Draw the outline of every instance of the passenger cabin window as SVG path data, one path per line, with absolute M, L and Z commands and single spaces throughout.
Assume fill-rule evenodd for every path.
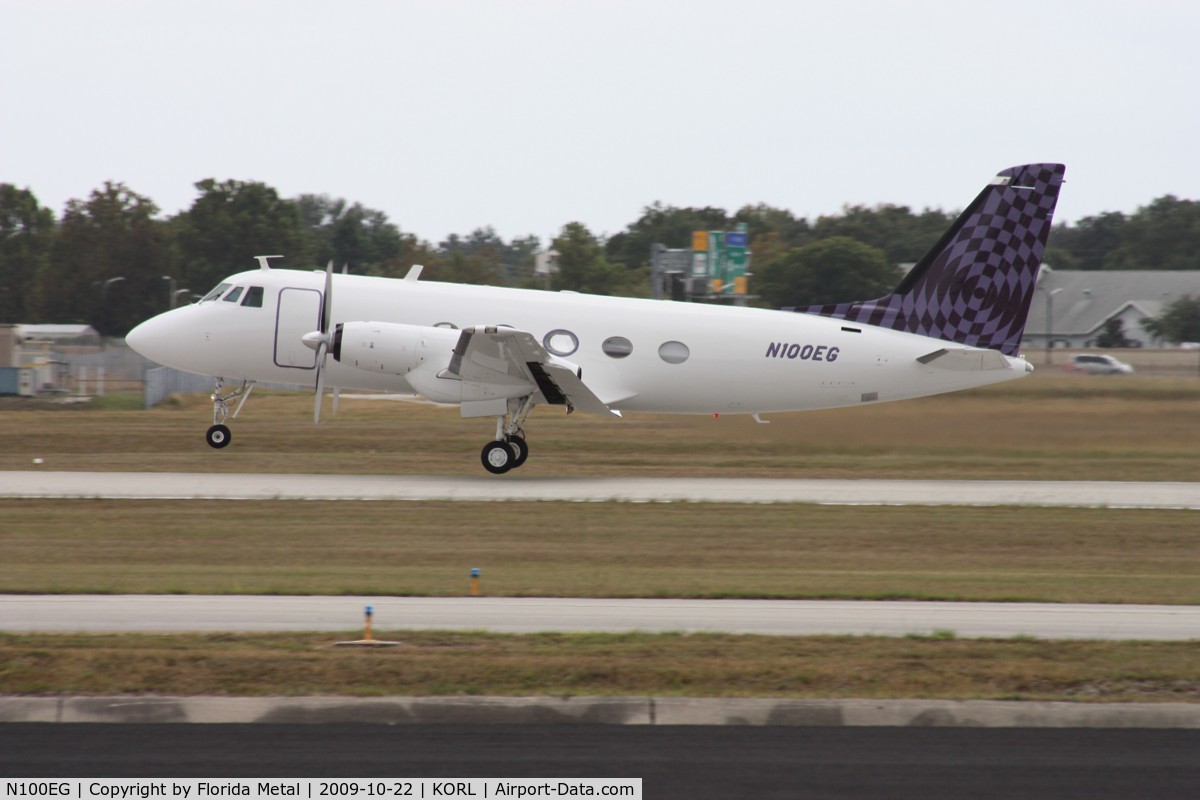
M 227 283 L 221 283 L 212 290 L 199 301 L 201 303 L 219 298 L 224 292 L 230 288 L 231 284 Z
M 573 355 L 579 348 L 579 339 L 573 332 L 563 329 L 555 329 L 547 333 L 543 338 L 543 345 L 550 353 L 562 357 Z
M 248 288 L 241 305 L 247 307 L 262 307 L 263 303 L 264 287 L 252 286 Z
M 243 291 L 244 287 L 238 286 L 228 293 L 223 299 L 223 301 L 233 303 L 238 301 Z
M 690 349 L 686 344 L 676 341 L 666 341 L 659 348 L 659 353 L 660 357 L 664 362 L 672 364 L 681 364 L 688 360 L 690 356 Z
M 624 337 L 614 336 L 604 340 L 601 346 L 604 353 L 609 356 L 616 359 L 624 358 L 630 355 L 633 350 L 633 346 L 630 340 Z

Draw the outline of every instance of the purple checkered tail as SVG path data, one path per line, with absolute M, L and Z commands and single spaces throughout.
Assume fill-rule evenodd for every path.
M 1065 170 L 1064 164 L 1030 164 L 1003 170 L 976 198 L 951 227 L 910 272 L 891 295 L 875 300 L 788 309 L 900 330 L 980 348 L 994 349 L 1016 357 Z

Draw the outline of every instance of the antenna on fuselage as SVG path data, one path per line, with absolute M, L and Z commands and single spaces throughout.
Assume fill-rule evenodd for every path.
M 270 270 L 269 259 L 276 258 L 283 258 L 286 256 L 280 255 L 261 255 L 253 257 L 258 261 L 261 270 Z

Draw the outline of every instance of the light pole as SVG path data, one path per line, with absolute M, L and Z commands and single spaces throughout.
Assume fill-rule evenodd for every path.
M 100 303 L 99 318 L 104 321 L 100 332 L 102 344 L 109 332 L 102 328 L 107 328 L 107 323 L 111 316 L 108 311 L 106 300 L 107 291 L 112 284 L 125 280 L 125 276 L 117 276 L 104 280 L 100 285 Z
M 125 276 L 117 276 L 105 280 L 101 285 L 101 292 L 100 301 L 102 314 L 106 319 L 108 316 L 107 312 L 106 299 L 107 291 L 112 284 L 125 280 Z
M 160 277 L 165 281 L 168 281 L 169 287 L 169 309 L 174 309 L 176 304 L 176 294 L 177 296 L 176 279 L 172 276 L 165 275 Z

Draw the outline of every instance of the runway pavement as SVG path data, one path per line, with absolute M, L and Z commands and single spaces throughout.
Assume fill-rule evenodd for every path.
M 549 598 L 387 597 L 128 595 L 0 595 L 0 630 L 11 632 L 50 631 L 116 632 L 121 631 L 354 631 L 360 627 L 365 605 L 373 606 L 375 628 L 380 631 L 431 629 L 526 633 L 542 631 L 608 632 L 712 632 L 795 636 L 833 634 L 901 636 L 950 632 L 959 637 L 1010 637 L 1023 635 L 1046 639 L 1161 640 L 1200 639 L 1200 606 L 1092 605 L 995 603 L 745 600 L 586 599 Z
M 999 729 L 918 727 L 846 728 L 765 726 L 664 726 L 452 724 L 440 725 L 210 725 L 132 724 L 0 725 L 0 775 L 6 778 L 131 777 L 457 777 L 641 777 L 646 799 L 703 798 L 819 798 L 960 800 L 964 798 L 1083 799 L 1194 798 L 1200 781 L 1200 731 L 1160 730 Z
M 1200 483 L 1158 482 L 857 480 L 618 478 L 526 478 L 517 473 L 504 476 L 456 477 L 349 475 L 0 471 L 0 498 L 209 499 L 248 500 L 258 499 L 514 501 L 796 503 L 847 505 L 1011 505 L 1200 510 Z

